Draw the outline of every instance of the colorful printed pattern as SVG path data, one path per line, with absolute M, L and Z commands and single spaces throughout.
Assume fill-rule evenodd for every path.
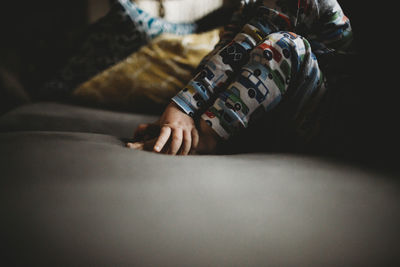
M 313 105 L 317 104 L 325 89 L 322 76 L 316 59 L 307 40 L 290 32 L 280 32 L 271 34 L 251 52 L 249 62 L 243 67 L 233 83 L 219 97 L 202 117 L 220 136 L 227 139 L 232 134 L 247 126 L 252 119 L 252 115 L 261 105 L 266 112 L 275 107 L 288 92 L 289 85 L 294 84 L 290 97 L 292 101 L 292 119 L 297 123 L 296 127 L 305 131 L 309 131 L 302 126 L 303 108 L 313 100 Z M 291 83 L 292 78 L 295 82 Z
M 224 37 L 231 36 L 235 29 L 232 25 L 228 25 L 228 33 L 224 35 L 214 51 L 203 61 L 200 70 L 187 87 L 177 94 L 173 99 L 186 113 L 192 116 L 201 115 L 221 137 L 226 139 L 241 129 L 247 127 L 252 120 L 253 113 L 261 107 L 266 111 L 270 110 L 280 102 L 284 95 L 291 100 L 291 117 L 294 122 L 296 130 L 303 135 L 310 135 L 313 131 L 308 119 L 317 108 L 320 101 L 325 92 L 324 79 L 318 65 L 316 56 L 336 50 L 346 51 L 350 46 L 352 38 L 349 20 L 343 13 L 337 1 L 331 0 L 320 1 L 308 0 L 293 1 L 287 0 L 265 0 L 250 4 L 251 8 L 243 8 L 235 15 L 234 20 L 242 29 L 230 42 L 220 49 L 222 43 L 226 43 Z M 291 32 L 301 32 L 307 39 Z M 195 82 L 197 86 L 189 86 Z M 248 20 L 242 24 L 241 20 Z

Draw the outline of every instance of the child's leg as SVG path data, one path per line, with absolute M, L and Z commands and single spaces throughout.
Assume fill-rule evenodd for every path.
M 227 139 L 256 120 L 262 115 L 275 107 L 281 102 L 285 103 L 284 113 L 281 119 L 303 138 L 311 138 L 315 132 L 314 116 L 325 91 L 322 74 L 320 70 L 316 59 L 307 40 L 295 34 L 287 32 L 277 32 L 270 35 L 250 53 L 250 60 L 240 71 L 234 82 L 218 97 L 214 104 L 201 116 L 214 130 L 222 138 Z
M 76 52 L 58 74 L 41 88 L 39 94 L 39 98 L 46 98 L 63 100 L 81 83 L 86 81 L 95 75 L 125 58 L 132 53 L 136 51 L 150 40 L 160 34 L 165 32 L 179 34 L 183 34 L 192 33 L 196 28 L 195 24 L 178 24 L 170 23 L 160 19 L 152 17 L 129 1 L 117 0 L 112 6 L 108 14 L 92 25 L 90 26 L 82 43 Z

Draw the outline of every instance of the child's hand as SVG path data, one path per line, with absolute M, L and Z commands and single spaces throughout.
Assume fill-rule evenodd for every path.
M 136 149 L 176 155 L 176 154 L 183 155 L 193 154 L 196 152 L 203 154 L 215 153 L 216 151 L 217 144 L 220 139 L 207 123 L 200 118 L 199 129 L 196 129 L 193 119 L 184 113 L 172 102 L 166 109 L 163 114 L 157 122 L 152 124 L 143 124 L 139 125 L 135 132 L 134 137 L 135 143 L 127 143 L 127 147 Z
M 189 116 L 180 110 L 175 103 L 170 103 L 167 107 L 162 115 L 159 120 L 160 133 L 154 145 L 153 150 L 156 152 L 161 152 L 174 155 L 178 154 L 183 155 L 188 155 L 190 151 L 196 149 L 199 141 L 199 135 L 197 130 L 193 119 Z
M 127 147 L 143 150 L 158 152 L 159 153 L 187 155 L 195 150 L 199 141 L 199 135 L 192 118 L 184 113 L 177 107 L 175 103 L 170 103 L 158 121 L 152 124 L 142 124 L 135 130 L 134 137 L 135 143 L 128 143 Z

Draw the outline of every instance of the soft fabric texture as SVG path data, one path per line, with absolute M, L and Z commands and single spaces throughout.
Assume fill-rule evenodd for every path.
M 77 107 L 52 103 L 39 103 L 18 108 L 0 118 L 0 209 L 3 215 L 0 221 L 2 264 L 6 266 L 285 266 L 397 266 L 400 261 L 398 236 L 400 229 L 400 189 L 397 172 L 392 175 L 364 166 L 323 158 L 290 153 L 255 153 L 215 156 L 172 156 L 127 149 L 121 137 L 129 137 L 138 124 L 151 121 L 152 117 L 147 116 Z
M 142 48 L 137 52 L 132 54 L 121 62 L 109 68 L 81 85 L 72 93 L 75 100 L 87 104 L 139 112 L 159 113 L 175 94 L 184 87 L 202 58 L 211 51 L 218 40 L 219 34 L 219 29 L 200 34 L 194 34 L 183 36 L 168 34 L 164 34 Z
M 229 156 L 198 156 L 176 157 L 128 149 L 114 136 L 87 133 L 43 132 L 0 133 L 0 209 L 3 214 L 0 224 L 2 251 L 2 263 L 6 266 L 252 266 L 311 266 L 398 266 L 400 259 L 398 237 L 400 233 L 400 185 L 382 173 L 376 173 L 364 168 L 323 159 L 290 154 L 253 154 Z
M 74 106 L 48 102 L 36 103 L 22 106 L 15 109 L 0 117 L 0 132 L 40 131 L 84 132 L 89 133 L 106 134 L 125 139 L 131 138 L 139 123 L 156 121 L 158 117 L 144 114 L 132 114 L 120 112 L 113 112 L 85 107 Z

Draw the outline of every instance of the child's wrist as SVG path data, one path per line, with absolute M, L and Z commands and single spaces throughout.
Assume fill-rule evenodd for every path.
M 189 117 L 193 119 L 195 119 L 194 116 L 189 115 L 191 114 L 187 114 L 187 112 L 180 106 L 176 103 L 177 102 L 172 101 L 168 104 L 167 108 L 169 107 L 178 110 Z

